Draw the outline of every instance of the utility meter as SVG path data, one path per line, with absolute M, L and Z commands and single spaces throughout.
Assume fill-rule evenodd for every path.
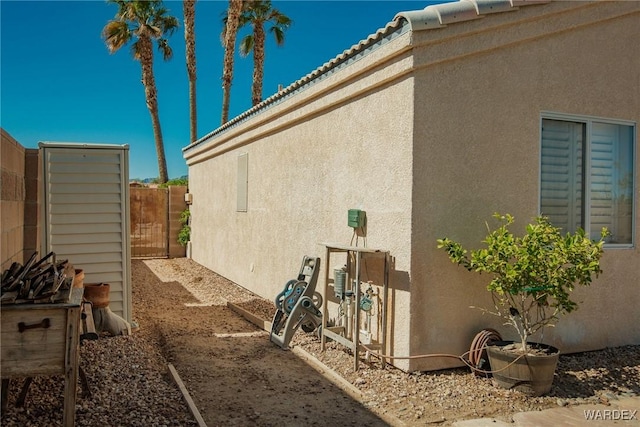
M 354 228 L 361 228 L 365 226 L 366 218 L 366 212 L 358 209 L 348 209 L 348 226 Z

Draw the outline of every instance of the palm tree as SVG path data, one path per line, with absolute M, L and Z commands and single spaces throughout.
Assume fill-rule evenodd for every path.
M 222 82 L 223 80 L 223 92 L 222 113 L 221 124 L 225 124 L 228 120 L 230 101 L 230 93 L 233 76 L 234 59 L 235 47 L 239 23 L 240 15 L 243 9 L 243 0 L 229 0 L 229 6 L 226 15 L 223 20 L 223 29 L 221 37 L 224 48 L 223 73 Z
M 248 2 L 243 11 L 240 18 L 240 28 L 250 24 L 253 28 L 253 33 L 248 35 L 243 38 L 240 44 L 240 52 L 241 56 L 246 56 L 253 51 L 254 63 L 253 81 L 252 92 L 252 105 L 256 105 L 262 101 L 262 94 L 265 54 L 265 24 L 270 23 L 273 25 L 268 29 L 274 36 L 277 45 L 281 47 L 284 43 L 284 32 L 292 24 L 292 20 L 288 17 L 272 7 L 270 0 L 257 0 Z
M 195 43 L 195 4 L 196 0 L 183 0 L 184 30 L 186 49 L 186 60 L 187 72 L 189 80 L 189 100 L 190 122 L 190 143 L 196 142 L 197 136 L 197 118 L 196 95 L 196 66 Z
M 106 0 L 109 3 L 115 4 L 119 7 L 114 19 L 109 21 L 101 31 L 109 52 L 113 54 L 130 41 L 135 39 L 132 48 L 134 59 L 140 61 L 142 72 L 142 83 L 145 89 L 146 103 L 151 117 L 158 160 L 159 180 L 163 183 L 168 181 L 166 160 L 158 110 L 157 92 L 153 70 L 153 40 L 156 40 L 159 49 L 162 53 L 164 60 L 169 60 L 172 56 L 172 51 L 165 36 L 173 33 L 178 26 L 178 19 L 168 14 L 168 10 L 162 6 L 162 0 Z

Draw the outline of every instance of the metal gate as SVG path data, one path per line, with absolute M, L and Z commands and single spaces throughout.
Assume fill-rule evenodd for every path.
M 169 204 L 168 189 L 133 187 L 130 190 L 131 257 L 169 257 L 168 225 L 169 219 Z

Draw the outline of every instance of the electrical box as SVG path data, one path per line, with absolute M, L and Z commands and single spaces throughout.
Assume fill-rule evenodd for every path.
M 360 228 L 365 226 L 366 216 L 364 211 L 357 209 L 349 209 L 348 212 L 348 226 L 354 228 Z

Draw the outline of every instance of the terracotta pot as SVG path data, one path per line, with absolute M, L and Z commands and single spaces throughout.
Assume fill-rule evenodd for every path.
M 517 352 L 502 349 L 511 342 L 501 342 L 486 348 L 493 375 L 493 382 L 498 386 L 508 389 L 515 389 L 529 396 L 541 396 L 548 393 L 551 389 L 554 376 L 559 357 L 559 349 L 544 344 L 528 343 L 532 348 L 543 350 L 540 354 L 528 354 L 523 356 Z
M 94 308 L 104 308 L 109 306 L 110 298 L 110 284 L 101 283 L 97 284 L 84 284 L 84 297 L 87 301 L 91 302 Z
M 75 269 L 75 273 L 72 286 L 74 288 L 80 288 L 84 287 L 84 273 L 83 269 Z

